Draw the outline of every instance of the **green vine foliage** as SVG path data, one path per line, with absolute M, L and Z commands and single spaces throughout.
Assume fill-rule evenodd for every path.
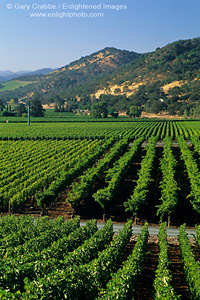
M 153 163 L 155 156 L 155 147 L 157 139 L 156 137 L 151 137 L 148 141 L 147 150 L 146 154 L 141 163 L 141 168 L 138 173 L 138 178 L 136 186 L 134 189 L 133 193 L 129 199 L 124 203 L 125 209 L 126 211 L 130 211 L 135 217 L 137 214 L 140 206 L 145 203 L 146 197 L 148 190 L 149 183 L 152 181 L 151 176 L 151 171 L 153 167 Z
M 172 146 L 172 142 L 170 137 L 166 137 L 164 140 L 163 157 L 161 160 L 161 168 L 160 166 L 162 173 L 162 180 L 160 184 L 161 192 L 161 199 L 160 197 L 161 204 L 158 205 L 157 215 L 160 215 L 160 220 L 162 221 L 165 214 L 171 215 L 174 212 L 178 202 L 178 197 L 177 193 L 178 189 L 178 185 L 174 178 L 175 176 L 175 171 L 176 161 L 174 158 L 171 147 Z

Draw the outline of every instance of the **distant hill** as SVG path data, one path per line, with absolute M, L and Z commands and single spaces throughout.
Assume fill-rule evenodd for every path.
M 44 75 L 53 71 L 54 71 L 54 69 L 48 68 L 44 68 L 34 71 L 23 71 L 13 72 L 9 70 L 5 71 L 0 71 L 0 82 L 5 82 L 13 79 L 18 78 L 22 76 L 31 75 Z
M 4 93 L 2 96 L 6 98 L 11 98 L 15 97 L 19 98 L 24 97 L 27 93 L 38 92 L 50 96 L 59 93 L 63 98 L 67 94 L 69 89 L 74 88 L 76 89 L 79 85 L 87 83 L 94 79 L 98 81 L 106 75 L 107 75 L 118 69 L 120 67 L 138 58 L 140 54 L 124 50 L 120 50 L 113 48 L 106 48 L 102 50 L 85 57 L 80 58 L 80 59 L 65 66 L 46 75 L 40 75 L 32 74 L 21 77 L 16 78 L 17 80 L 33 82 L 32 84 L 26 85 L 26 87 L 20 88 L 15 91 Z
M 141 54 L 124 50 L 120 50 L 113 48 L 106 48 L 90 55 L 86 56 L 59 69 L 46 74 L 31 74 L 17 79 L 28 83 L 27 85 L 11 91 L 0 91 L 0 98 L 7 100 L 15 97 L 19 99 L 36 92 L 41 95 L 43 103 L 55 102 L 56 97 L 59 96 L 63 99 L 74 99 L 73 107 L 81 109 L 90 108 L 91 102 L 87 99 L 99 99 L 107 101 L 108 105 L 116 111 L 123 111 L 132 105 L 141 107 L 143 111 L 156 113 L 161 111 L 173 114 L 178 113 L 181 115 L 200 115 L 200 38 L 193 38 L 195 39 L 181 40 L 169 44 L 152 52 Z M 85 99 L 81 104 L 81 99 Z

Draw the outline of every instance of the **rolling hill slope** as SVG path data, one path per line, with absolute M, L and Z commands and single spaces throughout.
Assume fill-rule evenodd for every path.
M 136 106 L 140 106 L 143 111 L 156 113 L 160 111 L 166 111 L 171 114 L 180 113 L 180 115 L 187 114 L 196 114 L 200 115 L 200 108 L 197 107 L 200 100 L 200 38 L 176 41 L 152 52 L 143 54 L 112 48 L 107 48 L 82 58 L 48 74 L 44 75 L 32 75 L 18 78 L 19 81 L 28 82 L 26 86 L 10 91 L 4 91 L 0 89 L 0 98 L 5 101 L 11 98 L 26 99 L 27 95 L 31 96 L 34 92 L 38 92 L 41 96 L 43 103 L 50 103 L 55 102 L 56 97 L 59 96 L 66 101 L 68 99 L 74 99 L 73 107 L 81 109 L 90 108 L 91 103 L 88 101 L 88 97 L 92 99 L 103 99 L 116 111 L 124 111 L 131 105 Z M 87 105 L 83 105 L 79 107 L 75 101 L 87 98 Z M 115 105 L 116 102 L 120 102 L 120 105 Z
M 17 80 L 27 81 L 30 83 L 25 87 L 17 89 L 13 92 L 6 92 L 2 93 L 0 89 L 1 96 L 5 99 L 7 99 L 15 97 L 20 98 L 32 93 L 33 92 L 38 92 L 48 97 L 53 95 L 58 94 L 62 97 L 66 97 L 68 94 L 68 89 L 76 88 L 85 83 L 95 79 L 98 81 L 106 75 L 107 75 L 118 69 L 120 67 L 138 58 L 141 55 L 134 52 L 130 52 L 125 50 L 120 50 L 113 48 L 106 48 L 102 50 L 88 56 L 82 58 L 46 75 L 30 75 L 17 78 Z M 29 82 L 33 82 L 32 84 Z

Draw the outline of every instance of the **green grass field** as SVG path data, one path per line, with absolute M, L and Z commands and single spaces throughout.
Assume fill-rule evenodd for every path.
M 0 88 L 0 91 L 13 90 L 17 88 L 26 86 L 26 85 L 34 82 L 23 81 L 15 80 L 11 80 L 13 81 L 4 82 L 6 83 L 2 83 L 0 84 L 4 87 Z
M 62 122 L 102 122 L 121 122 L 126 121 L 130 122 L 135 121 L 135 120 L 128 117 L 122 117 L 114 118 L 112 117 L 97 119 L 92 116 L 76 114 L 71 112 L 54 112 L 54 109 L 47 109 L 46 108 L 44 117 L 31 117 L 31 122 Z M 4 116 L 2 116 L 2 112 L 0 112 L 0 123 L 5 123 L 7 119 L 10 123 L 26 123 L 27 121 L 27 117 Z M 141 121 L 141 119 L 137 119 L 137 121 Z

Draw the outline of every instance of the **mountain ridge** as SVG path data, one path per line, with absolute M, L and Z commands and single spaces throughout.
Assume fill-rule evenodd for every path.
M 0 82 L 6 82 L 6 81 L 18 78 L 19 76 L 34 75 L 44 75 L 51 72 L 55 70 L 56 69 L 48 68 L 42 68 L 34 71 L 30 70 L 27 70 L 14 72 L 10 70 L 0 71 Z
M 37 81 L 38 82 L 27 86 L 23 88 L 18 88 L 19 94 L 17 97 L 23 97 L 30 92 L 34 88 L 36 92 L 41 92 L 40 86 L 42 86 L 43 94 L 50 92 L 54 89 L 53 94 L 58 88 L 63 98 L 63 93 L 65 93 L 66 88 L 70 88 L 81 83 L 89 82 L 91 79 L 98 78 L 98 80 L 104 76 L 107 75 L 117 69 L 121 66 L 139 57 L 141 55 L 137 53 L 124 50 L 120 50 L 111 47 L 107 47 L 99 51 L 87 56 L 81 58 L 64 66 L 45 75 L 34 75 L 20 76 L 14 79 L 19 80 L 33 82 Z M 13 97 L 13 91 L 11 94 L 7 93 L 9 97 Z M 5 92 L 3 94 L 7 96 Z
M 115 97 L 119 101 L 126 103 L 126 105 L 113 105 L 115 110 L 125 109 L 131 105 L 139 106 L 146 110 L 156 110 L 159 105 L 161 109 L 168 109 L 173 111 L 190 110 L 200 101 L 200 37 L 196 38 L 176 41 L 154 51 L 142 54 L 125 50 L 121 50 L 111 47 L 107 47 L 89 55 L 81 58 L 45 75 L 32 75 L 24 77 L 19 77 L 18 80 L 30 81 L 26 86 L 17 89 L 11 92 L 0 92 L 0 96 L 6 100 L 10 97 L 14 97 L 21 98 L 34 92 L 38 92 L 41 96 L 43 103 L 55 102 L 57 96 L 66 101 L 69 99 L 74 99 L 75 107 L 77 107 L 76 100 L 89 97 L 91 100 L 96 98 L 105 100 L 111 103 Z M 162 99 L 161 105 L 157 100 Z

